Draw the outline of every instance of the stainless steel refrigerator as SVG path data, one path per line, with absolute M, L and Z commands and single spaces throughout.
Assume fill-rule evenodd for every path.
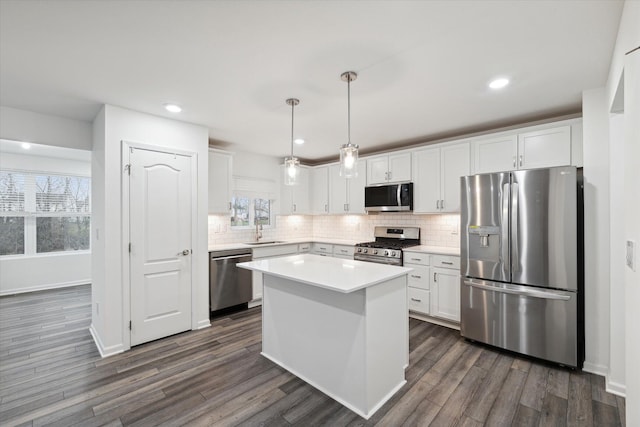
M 581 368 L 584 358 L 582 227 L 582 187 L 581 172 L 574 167 L 551 168 L 476 175 L 461 178 L 461 332 L 465 338 L 572 367 Z

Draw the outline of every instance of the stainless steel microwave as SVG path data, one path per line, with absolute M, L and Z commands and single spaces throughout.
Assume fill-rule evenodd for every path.
M 413 209 L 413 183 L 401 183 L 395 184 L 372 186 L 365 187 L 365 210 L 368 212 L 411 212 Z

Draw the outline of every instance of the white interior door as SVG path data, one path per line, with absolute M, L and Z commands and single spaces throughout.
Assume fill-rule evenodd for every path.
M 130 274 L 131 346 L 139 344 L 191 329 L 191 215 L 192 205 L 191 158 L 187 156 L 135 148 L 130 151 L 129 203 L 130 249 Z

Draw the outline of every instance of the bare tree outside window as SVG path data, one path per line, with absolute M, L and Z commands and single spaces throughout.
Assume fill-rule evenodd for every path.
M 24 189 L 25 183 L 23 174 L 18 174 L 10 172 L 0 171 L 0 255 L 13 255 L 24 254 L 25 249 L 24 245 L 25 229 L 24 221 L 25 205 L 24 201 L 25 199 Z
M 270 225 L 270 200 L 257 198 L 254 200 L 255 214 L 254 220 L 255 224 L 262 225 Z
M 42 253 L 90 249 L 91 212 L 90 195 L 91 180 L 87 177 L 52 175 L 40 175 L 9 171 L 0 171 L 0 255 L 16 255 L 30 253 Z

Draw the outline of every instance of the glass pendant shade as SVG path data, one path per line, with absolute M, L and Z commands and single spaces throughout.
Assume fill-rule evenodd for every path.
M 300 164 L 299 159 L 293 156 L 294 137 L 294 107 L 299 104 L 299 100 L 295 98 L 290 98 L 286 100 L 287 105 L 291 106 L 291 155 L 285 158 L 284 163 L 284 177 L 283 179 L 284 185 L 290 186 L 298 184 L 298 178 Z
M 295 185 L 298 183 L 298 179 L 299 169 L 300 163 L 298 159 L 294 157 L 286 157 L 284 161 L 284 185 Z
M 357 74 L 352 71 L 348 71 L 341 74 L 341 79 L 347 82 L 348 86 L 348 142 L 340 147 L 340 176 L 347 178 L 353 178 L 357 177 L 358 150 L 359 146 L 351 143 L 350 134 L 351 125 L 350 120 L 350 83 L 357 79 Z
M 340 176 L 347 178 L 354 178 L 358 175 L 357 171 L 358 153 L 358 145 L 349 143 L 341 146 L 340 151 Z

